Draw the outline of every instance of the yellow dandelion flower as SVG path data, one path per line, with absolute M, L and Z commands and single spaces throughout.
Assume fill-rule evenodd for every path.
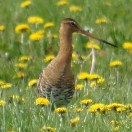
M 117 126 L 112 129 L 114 132 L 120 131 L 119 130 L 119 128 L 121 127 Z
M 81 104 L 86 105 L 86 106 L 92 102 L 92 100 L 90 99 L 83 99 L 85 100 L 81 100 L 80 103 Z
M 76 117 L 72 119 L 71 118 L 70 123 L 73 127 L 74 126 L 79 122 L 80 118 L 78 117 Z
M 72 54 L 72 59 L 77 61 L 78 60 L 78 56 L 74 51 Z
M 90 49 L 93 48 L 97 50 L 100 50 L 101 49 L 99 45 L 98 45 L 93 41 L 89 41 L 88 43 L 87 41 L 86 48 Z
M 106 80 L 102 77 L 101 77 L 97 79 L 97 84 L 103 84 L 105 81 Z
M 129 104 L 125 105 L 125 108 L 128 110 L 132 110 L 132 104 Z
M 125 107 L 120 107 L 116 108 L 116 111 L 119 112 L 126 111 L 126 107 L 124 106 Z
M 6 103 L 4 100 L 0 100 L 0 106 L 4 106 Z
M 129 49 L 127 50 L 132 49 L 132 42 L 125 42 L 124 44 L 123 42 L 123 48 L 125 49 Z
M 83 108 L 77 108 L 76 111 L 78 113 L 82 112 L 83 110 Z
M 26 24 L 20 24 L 15 27 L 15 32 L 18 33 L 24 33 L 29 31 L 30 29 L 28 25 Z
M 52 22 L 48 22 L 44 24 L 44 28 L 49 28 L 54 27 L 54 23 Z
M 23 78 L 27 75 L 23 72 L 18 72 L 15 77 L 18 78 Z
M 3 83 L 5 84 L 0 85 L 0 89 L 7 89 L 12 87 L 12 84 L 8 83 Z
M 100 103 L 98 104 L 94 104 L 89 107 L 88 111 L 91 112 L 95 112 L 99 111 L 100 112 L 104 112 L 110 110 L 108 106 Z
M 29 0 L 25 0 L 27 1 L 22 2 L 20 5 L 21 8 L 28 7 L 33 3 Z
M 61 0 L 57 2 L 56 5 L 59 6 L 64 6 L 69 5 L 69 2 L 66 0 Z
M 58 107 L 60 108 L 56 108 L 55 111 L 57 113 L 63 114 L 67 112 L 68 111 L 67 108 L 63 107 Z
M 120 124 L 119 123 L 119 122 L 115 120 L 112 120 L 110 123 L 115 126 Z
M 4 31 L 5 30 L 5 26 L 4 25 L 0 25 L 0 31 Z
M 96 74 L 90 74 L 88 78 L 90 80 L 98 80 L 100 77 L 100 75 Z
M 76 90 L 80 90 L 85 86 L 82 84 L 76 84 L 75 87 Z
M 89 74 L 86 72 L 82 72 L 78 75 L 78 79 L 85 80 L 83 79 L 88 79 L 90 74 Z
M 37 79 L 33 79 L 28 82 L 28 86 L 31 87 L 37 84 L 38 80 Z
M 48 99 L 46 98 L 44 98 L 40 97 L 36 99 L 35 104 L 38 105 L 48 105 L 50 103 Z
M 21 56 L 20 58 L 19 56 L 19 61 L 29 61 L 31 58 L 28 56 Z
M 91 81 L 89 85 L 92 89 L 93 88 L 97 85 L 96 81 Z
M 23 63 L 18 63 L 14 65 L 16 66 L 14 67 L 20 68 L 18 69 L 23 69 L 27 67 L 27 64 Z
M 43 32 L 38 31 L 34 33 L 32 33 L 29 37 L 29 39 L 33 41 L 37 41 L 43 39 L 44 35 L 43 36 Z
M 96 19 L 95 23 L 98 24 L 104 23 L 108 23 L 109 22 L 107 18 L 99 18 L 101 19 Z
M 53 55 L 48 55 L 44 58 L 44 62 L 48 62 L 54 59 L 56 57 Z
M 112 103 L 107 106 L 112 110 L 118 111 L 117 110 L 117 108 L 123 108 L 125 107 L 125 105 L 118 103 Z M 118 110 L 119 110 L 120 109 L 118 109 Z
M 117 67 L 122 65 L 122 62 L 118 60 L 117 60 L 110 62 L 109 66 L 112 67 Z
M 45 132 L 56 132 L 56 128 L 55 128 L 48 126 L 47 127 L 45 126 L 41 128 L 40 131 Z
M 28 18 L 28 23 L 33 24 L 42 24 L 44 21 L 44 19 L 38 16 L 32 16 Z
M 78 6 L 72 5 L 74 6 L 70 6 L 70 8 L 69 8 L 71 12 L 78 12 L 82 11 L 82 8 L 79 6 Z

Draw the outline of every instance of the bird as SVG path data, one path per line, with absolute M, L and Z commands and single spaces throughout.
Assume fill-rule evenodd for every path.
M 70 18 L 66 18 L 62 20 L 61 23 L 59 31 L 59 50 L 57 56 L 49 63 L 47 67 L 43 69 L 38 80 L 37 88 L 37 92 L 40 97 L 44 97 L 48 99 L 52 104 L 53 108 L 67 106 L 68 104 L 71 100 L 73 96 L 75 89 L 74 75 L 73 75 L 71 66 L 72 52 L 72 34 L 75 32 L 80 33 L 84 35 L 92 38 L 109 45 L 116 47 L 116 45 L 99 38 L 95 36 L 88 31 L 86 31 L 80 27 L 80 26 L 74 19 Z

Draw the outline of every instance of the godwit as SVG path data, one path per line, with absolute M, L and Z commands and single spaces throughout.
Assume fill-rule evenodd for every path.
M 48 65 L 42 72 L 39 78 L 37 89 L 40 96 L 48 98 L 55 107 L 59 107 L 65 105 L 67 105 L 70 101 L 74 93 L 74 77 L 72 73 L 71 66 L 72 48 L 72 35 L 75 31 L 76 32 L 83 34 L 87 36 L 95 39 L 99 41 L 116 47 L 115 45 L 108 42 L 107 41 L 96 37 L 90 33 L 82 29 L 76 21 L 70 18 L 65 18 L 67 19 L 62 20 L 59 32 L 59 40 L 60 38 L 59 47 L 60 47 L 59 50 L 58 54 Z

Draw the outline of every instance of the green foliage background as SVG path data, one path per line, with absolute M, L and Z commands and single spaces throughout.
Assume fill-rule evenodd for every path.
M 77 132 L 112 132 L 112 127 L 110 123 L 111 120 L 117 120 L 121 122 L 119 132 L 128 132 L 132 131 L 132 120 L 125 117 L 129 114 L 126 112 L 118 113 L 110 112 L 107 114 L 96 114 L 88 113 L 86 107 L 82 113 L 78 114 L 74 112 L 70 112 L 71 107 L 82 107 L 79 103 L 80 100 L 89 98 L 93 99 L 93 103 L 104 103 L 108 104 L 114 102 L 125 104 L 132 103 L 132 98 L 131 94 L 132 90 L 132 54 L 121 47 L 124 42 L 132 42 L 132 16 L 131 14 L 132 10 L 131 6 L 132 2 L 131 0 L 123 1 L 125 0 L 115 0 L 117 1 L 109 0 L 69 0 L 70 5 L 76 5 L 81 7 L 83 11 L 73 13 L 69 11 L 69 6 L 57 7 L 56 4 L 57 0 L 32 0 L 32 5 L 28 8 L 21 9 L 20 6 L 22 0 L 0 0 L 0 24 L 5 25 L 5 31 L 0 33 L 0 79 L 12 84 L 13 88 L 2 90 L 0 88 L 0 99 L 4 99 L 8 102 L 9 97 L 15 94 L 22 96 L 25 100 L 25 102 L 20 104 L 16 102 L 8 103 L 3 107 L 0 106 L 0 131 L 5 132 L 12 130 L 16 132 L 37 132 L 44 126 L 56 127 L 56 131 Z M 65 18 L 70 17 L 79 22 L 82 27 L 86 27 L 93 29 L 93 33 L 98 36 L 118 45 L 117 49 L 101 43 L 100 42 L 101 50 L 96 52 L 96 62 L 95 73 L 97 73 L 104 77 L 106 81 L 103 85 L 95 90 L 92 89 L 87 86 L 89 92 L 88 95 L 82 91 L 79 96 L 74 97 L 68 107 L 69 111 L 65 116 L 65 121 L 62 121 L 60 116 L 53 112 L 49 111 L 50 108 L 45 108 L 34 105 L 34 101 L 36 97 L 36 91 L 35 87 L 29 89 L 27 85 L 28 81 L 34 78 L 38 79 L 41 71 L 48 64 L 43 62 L 43 58 L 48 54 L 48 49 L 53 50 L 56 56 L 58 49 L 58 39 L 53 39 L 49 42 L 45 36 L 43 42 L 31 42 L 33 59 L 29 62 L 28 67 L 24 70 L 27 74 L 26 78 L 22 79 L 13 79 L 18 70 L 15 66 L 20 56 L 26 55 L 30 56 L 31 54 L 28 43 L 29 43 L 28 36 L 27 34 L 23 46 L 20 42 L 20 36 L 15 33 L 15 25 L 22 23 L 27 23 L 27 18 L 30 16 L 39 16 L 43 18 L 45 22 L 51 21 L 56 25 L 49 31 L 58 34 L 60 23 L 61 20 Z M 74 51 L 76 51 L 81 55 L 87 55 L 90 53 L 90 49 L 85 49 L 86 42 L 89 40 L 85 37 L 80 35 L 74 35 L 73 37 Z M 114 60 L 119 60 L 122 62 L 122 66 L 117 69 L 111 68 L 109 67 L 109 63 Z M 75 127 L 71 127 L 69 123 L 70 119 L 75 117 L 80 115 L 80 121 Z M 108 17 L 109 23 L 99 25 L 95 24 L 96 19 L 99 19 L 103 17 Z M 76 63 L 73 66 L 73 71 L 76 78 L 80 68 L 80 64 Z M 90 60 L 89 60 L 83 64 L 83 71 L 89 72 L 90 68 Z M 119 74 L 118 81 L 116 77 L 118 72 Z M 85 84 L 84 80 L 78 82 Z

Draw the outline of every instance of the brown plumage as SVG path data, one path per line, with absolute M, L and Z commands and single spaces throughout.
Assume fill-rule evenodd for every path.
M 57 107 L 65 105 L 67 105 L 70 101 L 74 93 L 74 77 L 72 73 L 71 66 L 72 48 L 72 33 L 77 32 L 81 33 L 87 36 L 89 36 L 95 39 L 110 45 L 114 46 L 116 46 L 104 40 L 98 38 L 80 28 L 79 24 L 74 20 L 70 18 L 65 18 L 61 23 L 61 24 L 59 32 L 59 37 L 60 41 L 59 46 L 60 48 L 58 54 L 49 64 L 42 72 L 39 78 L 37 89 L 40 96 L 48 98 L 52 103 L 53 105 Z

